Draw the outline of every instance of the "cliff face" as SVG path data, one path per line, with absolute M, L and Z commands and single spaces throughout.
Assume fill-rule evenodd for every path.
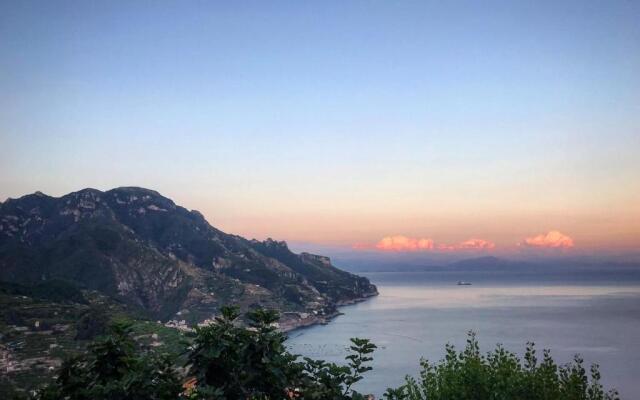
M 145 310 L 158 319 L 183 319 L 193 323 L 211 317 L 222 304 L 238 304 L 244 308 L 260 305 L 320 317 L 335 313 L 335 306 L 376 294 L 376 288 L 366 279 L 335 268 L 327 257 L 292 253 L 284 242 L 247 240 L 238 236 L 227 234 L 211 226 L 200 213 L 183 208 L 154 191 L 140 188 L 118 188 L 104 192 L 88 189 L 55 198 L 38 192 L 15 200 L 10 199 L 0 204 L 0 280 L 24 284 L 30 284 L 56 278 L 70 281 L 84 288 L 96 290 Z

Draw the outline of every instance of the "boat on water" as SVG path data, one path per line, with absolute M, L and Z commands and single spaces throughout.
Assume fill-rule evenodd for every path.
M 458 280 L 457 285 L 462 286 L 466 286 L 473 285 L 469 282 L 459 281 Z

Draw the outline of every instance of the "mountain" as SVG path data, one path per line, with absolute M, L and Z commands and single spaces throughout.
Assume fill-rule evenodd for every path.
M 144 311 L 154 318 L 164 321 L 174 319 L 195 323 L 212 317 L 223 304 L 236 304 L 245 309 L 257 306 L 277 308 L 283 312 L 285 325 L 290 327 L 319 321 L 336 313 L 336 306 L 378 294 L 375 287 L 365 278 L 341 270 L 333 266 L 329 258 L 306 253 L 294 254 L 285 243 L 269 239 L 265 241 L 250 240 L 223 232 L 211 226 L 199 212 L 186 210 L 153 190 L 134 187 L 122 187 L 103 192 L 95 189 L 86 189 L 57 198 L 39 192 L 0 203 L 0 281 L 32 286 L 47 280 L 63 280 L 84 289 L 96 291 Z
M 495 256 L 486 256 L 467 259 L 448 264 L 446 269 L 453 270 L 462 270 L 460 271 L 468 270 L 501 271 L 507 271 L 519 268 L 533 268 L 532 264 L 521 261 L 514 261 L 506 259 L 494 257 Z

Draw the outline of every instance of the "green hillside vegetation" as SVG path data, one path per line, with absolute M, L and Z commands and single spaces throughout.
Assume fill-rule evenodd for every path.
M 198 329 L 186 354 L 185 363 L 178 369 L 175 356 L 139 344 L 134 340 L 132 327 L 127 324 L 117 324 L 111 327 L 110 333 L 94 341 L 87 352 L 64 363 L 55 382 L 40 391 L 36 396 L 39 400 L 68 399 L 74 400 L 139 399 L 288 399 L 306 399 L 359 400 L 367 397 L 352 388 L 369 370 L 376 346 L 365 339 L 351 338 L 350 352 L 343 365 L 299 357 L 288 352 L 284 345 L 286 336 L 275 329 L 274 324 L 278 319 L 277 312 L 261 309 L 254 310 L 246 316 L 250 326 L 239 326 L 237 309 L 225 307 L 214 323 Z M 385 398 L 389 400 L 432 400 L 447 399 L 492 400 L 496 399 L 551 400 L 617 400 L 616 391 L 605 392 L 599 381 L 600 375 L 597 366 L 592 366 L 588 375 L 579 356 L 567 365 L 557 366 L 548 351 L 544 351 L 542 360 L 538 362 L 534 345 L 529 343 L 523 360 L 499 346 L 489 354 L 481 355 L 475 335 L 470 333 L 466 347 L 460 352 L 448 344 L 444 359 L 434 364 L 424 360 L 418 378 L 407 377 L 405 385 L 387 390 Z
M 184 334 L 145 318 L 143 313 L 97 292 L 87 291 L 81 292 L 64 282 L 51 281 L 43 282 L 33 287 L 14 284 L 0 283 L 0 372 L 0 399 L 11 399 L 16 391 L 25 393 L 53 380 L 64 359 L 82 354 L 93 340 L 107 333 L 109 327 L 118 321 L 129 321 L 132 335 L 141 346 L 151 346 L 163 352 L 178 355 L 185 352 Z
M 325 257 L 292 253 L 285 242 L 268 239 L 264 241 L 250 240 L 223 232 L 210 225 L 198 211 L 185 209 L 155 191 L 137 187 L 122 187 L 103 192 L 93 189 L 86 189 L 56 198 L 39 192 L 0 203 L 0 281 L 36 287 L 44 281 L 66 282 L 67 287 L 55 301 L 70 301 L 64 293 L 78 297 L 66 290 L 74 286 L 79 290 L 94 290 L 144 311 L 149 318 L 165 321 L 174 320 L 193 325 L 219 314 L 220 307 L 225 304 L 238 304 L 244 312 L 257 307 L 278 309 L 291 327 L 323 322 L 337 314 L 338 305 L 360 300 L 377 294 L 376 288 L 368 279 L 338 269 Z

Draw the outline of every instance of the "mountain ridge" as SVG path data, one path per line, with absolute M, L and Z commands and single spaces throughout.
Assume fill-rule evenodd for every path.
M 154 190 L 135 187 L 120 187 L 105 191 L 87 188 L 55 198 L 39 192 L 0 202 L 0 280 L 22 284 L 31 284 L 50 279 L 64 279 L 87 289 L 96 290 L 145 310 L 156 319 L 167 320 L 179 317 L 193 324 L 212 317 L 223 304 L 234 303 L 245 309 L 258 306 L 270 307 L 318 321 L 336 314 L 338 305 L 355 301 L 377 294 L 377 289 L 366 279 L 334 267 L 328 257 L 293 253 L 285 243 L 270 239 L 259 241 L 225 233 L 209 224 L 200 212 L 183 208 Z M 293 322 L 303 324 L 310 321 Z

